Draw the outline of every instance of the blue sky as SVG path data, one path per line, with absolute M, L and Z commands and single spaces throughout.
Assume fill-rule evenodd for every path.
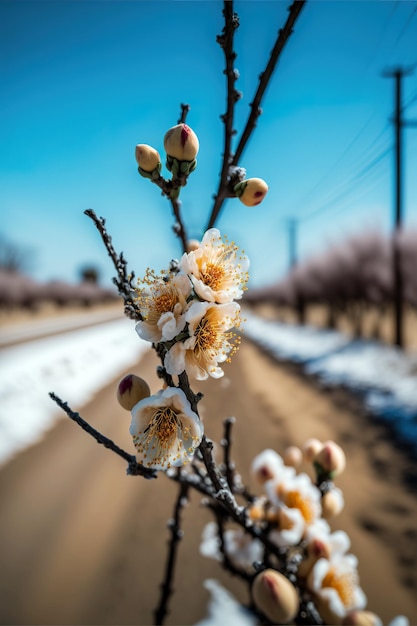
M 0 102 L 0 232 L 16 244 L 34 249 L 32 275 L 41 280 L 56 278 L 75 281 L 81 266 L 91 263 L 100 269 L 104 283 L 113 275 L 112 267 L 92 223 L 82 213 L 90 207 L 106 218 L 117 251 L 123 250 L 137 276 L 149 266 L 159 270 L 181 251 L 171 229 L 173 221 L 169 205 L 156 187 L 138 175 L 134 155 L 136 143 L 150 143 L 163 154 L 163 135 L 178 119 L 181 101 L 192 105 L 187 121 L 201 139 L 198 166 L 182 193 L 183 215 L 190 237 L 200 237 L 208 221 L 221 164 L 223 126 L 219 117 L 225 110 L 224 55 L 215 40 L 223 28 L 222 3 L 214 0 L 69 1 L 0 1 L 0 84 L 2 95 Z M 271 187 L 264 202 L 251 210 L 235 199 L 226 202 L 217 225 L 222 231 L 242 246 L 251 258 L 251 285 L 268 284 L 284 274 L 289 264 L 287 218 L 299 218 L 298 254 L 302 260 L 346 236 L 375 226 L 387 232 L 393 225 L 393 128 L 389 121 L 394 107 L 394 80 L 381 77 L 384 69 L 398 65 L 416 68 L 404 81 L 405 119 L 417 119 L 417 1 L 378 1 L 310 0 L 303 10 L 266 93 L 261 117 L 240 163 L 251 177 L 263 177 Z M 234 2 L 241 21 L 235 37 L 236 66 L 241 75 L 235 86 L 244 93 L 236 108 L 235 127 L 240 134 L 247 117 L 259 75 L 267 61 L 279 28 L 284 24 L 290 2 L 249 0 Z M 417 228 L 417 127 L 404 129 L 404 226 Z

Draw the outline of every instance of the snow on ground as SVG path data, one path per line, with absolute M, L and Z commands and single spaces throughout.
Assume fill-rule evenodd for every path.
M 208 579 L 204 582 L 204 586 L 211 594 L 211 599 L 208 606 L 208 617 L 199 622 L 196 626 L 255 626 L 258 622 L 254 615 L 246 609 L 217 581 L 213 579 Z
M 0 464 L 6 461 L 17 452 L 39 439 L 63 413 L 50 398 L 48 394 L 53 391 L 76 410 L 91 399 L 105 385 L 119 375 L 124 375 L 127 369 L 136 362 L 149 345 L 138 337 L 134 329 L 134 323 L 125 318 L 45 338 L 0 350 Z
M 131 321 L 123 318 L 117 320 L 5 348 L 0 351 L 0 464 L 8 460 L 12 455 L 40 438 L 53 424 L 56 419 L 63 415 L 47 394 L 53 390 L 76 410 L 88 401 L 104 386 L 134 364 L 149 345 L 138 338 Z M 417 454 L 417 354 L 408 355 L 394 348 L 373 342 L 353 340 L 338 332 L 303 326 L 292 326 L 264 320 L 245 311 L 246 320 L 244 334 L 260 345 L 279 360 L 286 359 L 301 363 L 308 373 L 315 374 L 328 384 L 342 384 L 360 393 L 367 405 L 377 417 L 389 421 L 400 436 L 412 444 Z
M 323 382 L 330 385 L 342 385 L 361 394 L 365 403 L 375 416 L 389 422 L 400 437 L 406 440 L 417 453 L 417 354 L 407 354 L 394 347 L 386 346 L 373 341 L 354 340 L 337 331 L 320 329 L 308 326 L 294 326 L 266 320 L 245 311 L 244 334 L 267 351 L 278 360 L 291 360 L 302 364 L 307 373 L 318 375 Z

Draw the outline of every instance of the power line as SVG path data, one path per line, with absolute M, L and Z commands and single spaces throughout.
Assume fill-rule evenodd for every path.
M 317 208 L 310 211 L 307 215 L 303 215 L 298 218 L 303 221 L 310 219 L 321 213 L 338 202 L 339 202 L 345 197 L 351 194 L 355 189 L 354 185 L 358 179 L 362 178 L 368 174 L 372 170 L 391 152 L 391 146 L 381 153 L 374 159 L 352 177 L 343 183 L 344 190 Z

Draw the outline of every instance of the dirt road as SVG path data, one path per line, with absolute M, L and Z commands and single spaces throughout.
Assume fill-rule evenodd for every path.
M 152 481 L 126 476 L 124 462 L 94 442 L 74 424 L 64 417 L 43 441 L 19 455 L 0 470 L 0 624 L 151 624 L 164 568 L 167 534 L 166 521 L 171 515 L 177 488 L 163 475 Z M 277 365 L 248 342 L 244 342 L 222 380 L 203 383 L 198 387 L 205 395 L 201 405 L 207 435 L 218 442 L 222 433 L 222 419 L 236 415 L 233 457 L 247 483 L 251 459 L 266 446 L 282 451 L 288 443 L 301 444 L 310 436 L 335 439 L 347 450 L 348 468 L 338 483 L 345 493 L 346 509 L 332 526 L 346 529 L 352 538 L 352 551 L 359 556 L 361 581 L 369 601 L 369 608 L 378 612 L 386 623 L 399 613 L 409 616 L 411 624 L 417 623 L 417 498 L 410 485 L 410 461 L 392 446 L 384 430 L 342 405 L 343 397 L 332 398 L 318 391 L 311 383 Z M 221 571 L 217 563 L 197 554 L 202 529 L 211 516 L 195 493 L 184 513 L 185 536 L 181 545 L 169 624 L 194 624 L 205 616 L 208 596 L 201 583 L 208 578 L 218 579 L 245 602 L 247 598 L 243 584 Z M 80 412 L 88 421 L 127 450 L 134 452 L 128 432 L 130 416 L 115 403 L 114 382 Z M 154 372 L 156 357 L 150 352 L 134 371 L 149 380 L 153 392 L 160 388 Z

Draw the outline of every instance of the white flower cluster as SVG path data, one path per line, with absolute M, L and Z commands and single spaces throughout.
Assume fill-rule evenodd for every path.
M 359 582 L 357 557 L 350 553 L 350 539 L 343 530 L 332 532 L 326 518 L 337 514 L 343 509 L 344 503 L 342 491 L 333 485 L 332 479 L 343 471 L 346 461 L 343 451 L 338 445 L 331 441 L 323 443 L 316 440 L 309 440 L 302 450 L 291 446 L 282 457 L 271 449 L 265 450 L 255 458 L 252 464 L 252 473 L 257 482 L 262 485 L 264 493 L 248 505 L 248 518 L 280 549 L 284 562 L 276 562 L 276 569 L 268 569 L 255 576 L 253 590 L 254 603 L 274 623 L 289 623 L 296 617 L 300 606 L 299 589 L 307 590 L 311 595 L 324 622 L 330 624 L 362 624 L 361 615 L 366 614 L 373 618 L 367 624 L 381 625 L 380 619 L 375 614 L 365 611 L 367 600 Z M 255 574 L 254 561 L 262 560 L 262 542 L 241 530 L 229 529 L 224 534 L 223 549 L 235 564 Z M 216 534 L 216 525 L 212 522 L 204 530 L 201 548 L 201 553 L 221 560 L 220 543 Z M 293 585 L 285 576 L 286 558 L 292 559 L 298 554 L 298 564 Z M 313 467 L 319 489 L 307 473 L 298 471 L 303 463 L 306 470 Z
M 225 373 L 219 365 L 229 359 L 237 344 L 237 336 L 230 330 L 240 325 L 240 307 L 234 300 L 241 298 L 248 279 L 249 259 L 235 244 L 223 240 L 218 230 L 213 228 L 207 231 L 196 249 L 184 254 L 180 261 L 178 273 L 157 276 L 149 270 L 142 282 L 144 286 L 138 289 L 138 301 L 143 318 L 135 328 L 140 337 L 155 344 L 162 343 L 166 347 L 164 366 L 169 375 L 178 375 L 185 371 L 190 376 L 198 380 L 221 377 Z
M 167 373 L 172 376 L 185 373 L 199 380 L 222 377 L 224 373 L 220 365 L 230 357 L 237 344 L 237 338 L 230 330 L 240 325 L 240 306 L 233 300 L 241 298 L 248 278 L 249 260 L 235 244 L 224 241 L 216 228 L 206 232 L 201 242 L 191 251 L 184 254 L 180 261 L 178 271 L 158 276 L 149 269 L 142 282 L 144 286 L 138 289 L 138 300 L 143 320 L 137 323 L 136 330 L 140 337 L 155 344 L 162 344 L 164 364 Z M 147 384 L 136 376 L 130 374 L 119 383 L 118 396 L 121 405 L 131 411 L 132 418 L 130 430 L 139 460 L 145 466 L 160 470 L 164 470 L 187 463 L 193 456 L 203 437 L 203 426 L 197 413 L 193 409 L 183 390 L 172 386 L 151 395 Z

